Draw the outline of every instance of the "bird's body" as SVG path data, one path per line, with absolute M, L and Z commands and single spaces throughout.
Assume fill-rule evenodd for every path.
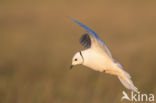
M 83 65 L 84 65 L 91 68 L 92 69 L 96 71 L 100 71 L 101 72 L 111 69 L 110 67 L 114 65 L 114 64 L 110 58 L 106 55 L 99 53 L 95 50 L 89 49 L 85 49 L 87 50 L 81 51 L 83 55 L 85 61 L 84 61 Z M 104 66 L 101 66 L 102 65 Z
M 90 68 L 96 71 L 103 72 L 117 76 L 121 82 L 126 88 L 136 92 L 138 91 L 136 87 L 134 85 L 129 74 L 125 71 L 123 69 L 121 65 L 117 60 L 113 58 L 108 48 L 102 39 L 92 30 L 83 24 L 77 21 L 77 20 L 71 19 L 85 29 L 87 32 L 86 34 L 82 35 L 81 39 L 80 37 L 80 42 L 83 46 L 87 48 L 86 50 L 80 51 L 75 54 L 72 60 L 72 68 L 75 65 L 81 64 Z

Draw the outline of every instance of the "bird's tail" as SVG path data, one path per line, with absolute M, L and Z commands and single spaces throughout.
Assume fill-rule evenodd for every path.
M 132 79 L 131 81 L 131 76 L 125 71 L 122 69 L 120 69 L 120 73 L 119 71 L 117 75 L 122 84 L 128 89 L 129 89 L 135 92 L 138 92 L 138 90 L 134 85 Z

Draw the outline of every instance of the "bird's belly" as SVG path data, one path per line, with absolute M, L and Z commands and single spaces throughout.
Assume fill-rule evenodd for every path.
M 108 68 L 107 64 L 105 63 L 107 62 L 99 63 L 95 62 L 91 64 L 90 63 L 89 67 L 94 70 L 97 71 L 98 71 L 102 72 Z
M 109 59 L 105 57 L 99 57 L 98 59 L 92 58 L 90 58 L 90 63 L 85 66 L 89 67 L 94 70 L 97 71 L 104 72 L 102 71 L 107 70 L 111 68 L 112 60 Z

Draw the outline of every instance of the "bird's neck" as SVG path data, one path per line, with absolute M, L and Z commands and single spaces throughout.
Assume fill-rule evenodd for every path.
M 84 61 L 82 64 L 85 65 L 87 64 L 89 56 L 91 52 L 91 50 L 90 49 L 86 49 L 86 50 L 81 51 Z

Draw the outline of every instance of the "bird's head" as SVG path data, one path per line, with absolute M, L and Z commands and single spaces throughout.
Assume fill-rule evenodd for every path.
M 76 65 L 81 64 L 84 62 L 84 59 L 81 51 L 78 52 L 74 55 L 72 60 L 72 64 L 70 68 L 71 70 L 72 68 L 72 67 Z

